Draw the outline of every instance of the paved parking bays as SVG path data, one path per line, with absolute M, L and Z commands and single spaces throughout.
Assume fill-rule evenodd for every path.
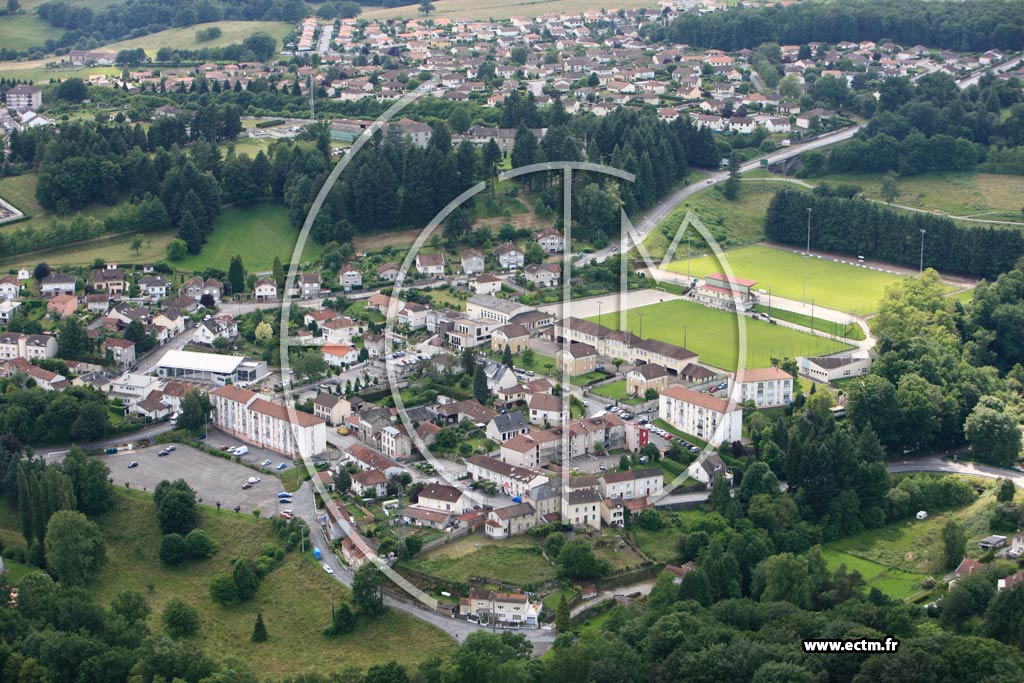
M 281 463 L 287 464 L 287 470 L 294 466 L 291 457 L 282 454 L 277 452 L 248 444 L 235 437 L 215 429 L 210 429 L 206 441 L 209 447 L 221 450 L 230 447 L 247 446 L 248 450 L 247 454 L 239 457 L 243 462 L 273 470 Z M 267 460 L 271 461 L 270 465 L 261 465 Z
M 162 480 L 184 479 L 197 493 L 197 497 L 203 504 L 214 505 L 219 501 L 224 508 L 231 509 L 238 505 L 243 513 L 249 513 L 258 507 L 263 515 L 277 514 L 277 493 L 282 490 L 280 480 L 270 475 L 260 474 L 240 464 L 179 444 L 168 456 L 158 458 L 158 452 L 167 446 L 161 445 L 138 449 L 134 451 L 100 456 L 108 464 L 115 486 L 123 486 L 127 481 L 133 489 L 151 491 Z M 263 480 L 246 490 L 241 487 L 251 476 L 260 476 Z M 140 464 L 134 468 L 127 467 L 133 460 Z

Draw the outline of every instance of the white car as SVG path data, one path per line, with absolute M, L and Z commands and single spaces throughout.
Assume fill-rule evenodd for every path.
M 266 459 L 261 462 L 261 466 L 266 467 L 271 465 L 272 461 L 270 459 Z
M 329 565 L 324 563 L 323 567 L 324 571 L 329 574 L 331 575 L 335 574 L 333 568 Z
M 260 477 L 253 476 L 248 479 L 248 483 L 253 484 L 259 483 L 261 481 Z

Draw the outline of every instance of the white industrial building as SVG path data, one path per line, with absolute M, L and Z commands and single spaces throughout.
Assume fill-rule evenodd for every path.
M 265 361 L 251 359 L 247 357 L 175 350 L 168 350 L 156 366 L 158 376 L 171 379 L 177 379 L 215 384 L 221 386 L 232 384 L 237 386 L 249 384 L 269 374 Z

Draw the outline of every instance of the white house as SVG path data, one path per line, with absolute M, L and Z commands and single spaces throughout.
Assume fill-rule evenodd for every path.
M 730 389 L 730 395 L 734 401 L 741 403 L 749 401 L 753 401 L 758 408 L 770 407 L 789 404 L 792 399 L 793 385 L 793 376 L 777 367 L 756 369 L 744 369 L 738 373 Z
M 150 276 L 140 279 L 138 283 L 143 297 L 147 298 L 152 302 L 156 302 L 166 297 L 169 285 L 167 281 L 161 276 Z
M 256 301 L 272 301 L 277 299 L 277 287 L 275 282 L 268 278 L 264 278 L 257 280 L 254 284 L 253 296 Z
M 443 276 L 445 269 L 445 261 L 443 253 L 425 253 L 421 252 L 416 254 L 415 263 L 417 272 L 422 275 L 431 276 Z
M 485 265 L 484 257 L 480 252 L 474 249 L 466 249 L 461 256 L 461 264 L 463 272 L 467 275 L 473 275 L 483 272 Z
M 339 284 L 343 287 L 344 291 L 349 291 L 354 288 L 358 288 L 362 287 L 362 272 L 355 264 L 345 264 L 339 271 Z
M 525 260 L 525 252 L 512 242 L 506 242 L 495 249 L 494 253 L 497 258 L 501 268 L 507 270 L 522 268 Z
M 335 367 L 352 365 L 358 361 L 358 352 L 354 347 L 338 344 L 328 344 L 322 347 L 323 358 L 328 365 Z

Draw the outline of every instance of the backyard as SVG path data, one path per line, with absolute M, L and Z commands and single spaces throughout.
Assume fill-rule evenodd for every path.
M 736 370 L 738 363 L 738 316 L 722 310 L 711 309 L 697 303 L 683 300 L 674 300 L 631 309 L 627 313 L 627 328 L 640 336 L 683 346 L 685 334 L 685 347 L 698 354 L 702 363 L 727 370 Z M 769 367 L 772 358 L 822 355 L 851 348 L 845 344 L 763 321 L 744 318 L 747 339 L 746 368 Z M 619 328 L 618 316 L 603 315 L 606 326 L 610 322 L 614 330 Z M 588 319 L 596 322 L 596 317 Z
M 464 582 L 477 577 L 523 585 L 541 583 L 555 578 L 555 569 L 541 554 L 532 537 L 515 537 L 499 541 L 492 541 L 479 534 L 472 534 L 417 557 L 406 563 L 409 568 L 446 580 Z

